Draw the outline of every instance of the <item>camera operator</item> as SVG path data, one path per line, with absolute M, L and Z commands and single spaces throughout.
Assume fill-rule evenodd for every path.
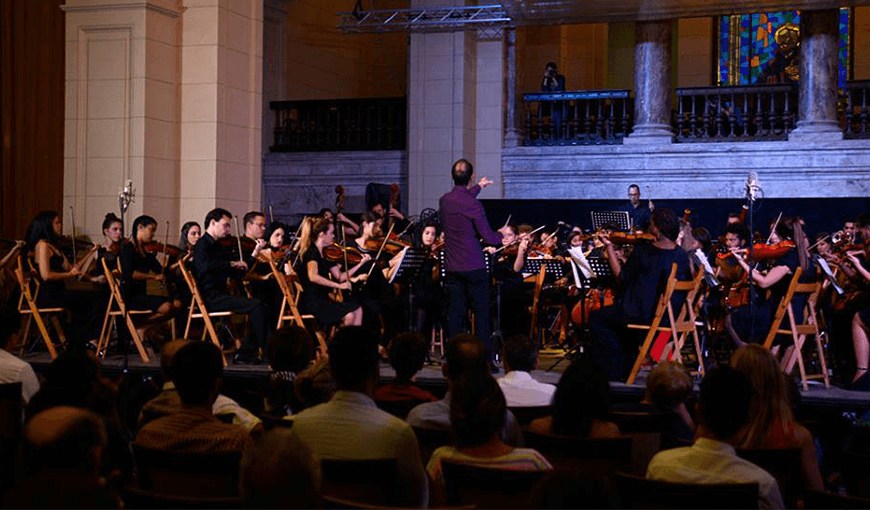
M 564 103 L 563 101 L 549 102 L 543 101 L 540 106 L 542 117 L 549 118 L 549 123 L 550 137 L 561 138 L 561 123 Z M 565 91 L 565 77 L 557 72 L 557 65 L 553 62 L 548 62 L 545 68 L 545 72 L 542 79 L 541 92 L 558 92 Z

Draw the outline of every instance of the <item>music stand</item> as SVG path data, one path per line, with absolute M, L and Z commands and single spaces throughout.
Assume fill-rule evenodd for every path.
M 595 278 L 602 279 L 609 279 L 614 277 L 614 276 L 609 263 L 604 257 L 588 257 L 587 260 Z
M 630 227 L 629 216 L 628 211 L 593 211 L 591 213 L 593 230 L 597 230 L 606 225 L 612 225 L 616 226 L 618 230 L 624 231 L 628 231 Z
M 553 274 L 557 280 L 563 276 L 562 261 L 557 259 L 537 258 L 526 258 L 522 271 L 524 273 L 538 274 L 542 266 L 546 267 L 545 272 L 548 274 Z
M 425 262 L 428 256 L 428 250 L 424 249 L 410 247 L 401 252 L 398 264 L 389 280 L 389 284 L 398 283 L 408 283 L 409 321 L 409 330 L 413 330 L 414 317 L 413 316 L 413 281 L 418 277 Z
M 570 262 L 575 285 L 579 291 L 581 311 L 581 316 L 584 318 L 581 330 L 578 334 L 576 343 L 567 350 L 545 371 L 550 372 L 564 360 L 569 359 L 573 362 L 583 353 L 583 340 L 591 338 L 591 331 L 589 323 L 586 319 L 585 308 L 586 294 L 589 287 L 585 284 L 595 277 L 595 272 L 588 276 L 586 274 L 587 269 L 580 266 L 572 254 Z M 591 261 L 584 257 L 584 261 Z

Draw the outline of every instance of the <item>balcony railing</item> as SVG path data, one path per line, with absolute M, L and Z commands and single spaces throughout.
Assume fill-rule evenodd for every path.
M 684 88 L 676 89 L 678 108 L 675 114 L 674 125 L 677 142 L 704 142 L 778 140 L 787 140 L 789 132 L 794 129 L 797 113 L 797 89 L 790 85 L 757 85 L 759 86 Z
M 271 152 L 378 150 L 404 150 L 406 146 L 406 97 L 393 98 L 321 100 L 301 101 L 277 101 L 269 103 L 276 116 L 276 125 L 274 133 L 274 144 L 270 148 Z
M 870 132 L 868 129 L 870 122 L 870 81 L 856 81 L 854 82 L 848 82 L 842 92 L 843 98 L 845 102 L 841 118 L 845 138 L 854 139 L 870 138 Z
M 524 95 L 526 146 L 555 145 L 575 145 L 620 144 L 633 126 L 633 101 L 628 90 L 591 90 L 587 91 L 532 93 Z

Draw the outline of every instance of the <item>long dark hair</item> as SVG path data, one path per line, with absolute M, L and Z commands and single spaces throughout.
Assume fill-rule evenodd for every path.
M 153 217 L 146 215 L 141 215 L 134 220 L 131 230 L 132 230 L 131 237 L 133 242 L 135 246 L 139 247 L 138 240 L 138 231 L 140 227 L 145 228 L 151 225 L 157 225 L 157 221 Z
M 269 243 L 272 235 L 276 230 L 281 229 L 284 231 L 284 235 L 282 237 L 281 246 L 287 244 L 288 236 L 288 227 L 284 223 L 277 221 L 272 221 L 268 226 L 265 233 L 265 239 L 267 243 Z M 267 245 L 268 248 L 272 246 Z
M 592 427 L 594 419 L 606 419 L 608 411 L 609 399 L 609 387 L 606 376 L 590 359 L 584 357 L 573 361 L 563 374 L 558 383 L 556 391 L 553 397 L 553 412 L 552 433 L 558 435 L 588 437 Z
M 198 223 L 194 221 L 189 221 L 184 223 L 181 229 L 181 234 L 179 244 L 179 246 L 181 249 L 186 251 L 190 249 L 190 245 L 188 241 L 188 235 L 191 228 L 195 226 L 200 227 Z
M 105 231 L 110 228 L 113 224 L 117 223 L 121 223 L 123 228 L 123 221 L 112 212 L 106 214 L 104 220 L 102 224 L 102 231 L 105 235 Z
M 429 227 L 434 227 L 436 231 L 435 235 L 437 243 L 437 239 L 441 232 L 441 227 L 439 222 L 433 219 L 430 219 L 423 222 L 419 223 L 413 234 L 412 243 L 414 248 L 423 248 L 422 235 L 425 229 Z
M 56 246 L 59 237 L 55 233 L 53 227 L 53 221 L 60 215 L 55 211 L 47 210 L 38 213 L 34 218 L 28 227 L 25 235 L 25 239 L 27 243 L 27 249 L 31 251 L 34 249 L 38 241 L 44 240 Z

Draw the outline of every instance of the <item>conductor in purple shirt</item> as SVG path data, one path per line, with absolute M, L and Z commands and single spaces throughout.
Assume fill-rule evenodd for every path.
M 448 298 L 447 334 L 450 339 L 460 332 L 467 312 L 469 302 L 474 314 L 476 335 L 486 344 L 491 360 L 492 350 L 490 316 L 490 280 L 486 268 L 480 239 L 487 245 L 501 245 L 502 234 L 490 228 L 482 205 L 476 198 L 482 188 L 493 183 L 484 177 L 476 185 L 472 185 L 475 176 L 472 164 L 463 158 L 454 163 L 451 172 L 455 188 L 440 198 L 440 214 L 445 240 L 447 269 L 445 282 Z

